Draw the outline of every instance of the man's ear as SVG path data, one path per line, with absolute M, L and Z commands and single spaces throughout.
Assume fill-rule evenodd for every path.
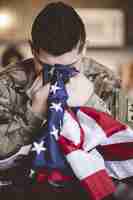
M 82 55 L 83 57 L 86 56 L 87 47 L 87 43 L 85 43 L 82 51 Z
M 31 40 L 28 40 L 29 46 L 30 44 L 31 51 L 34 57 L 35 53 L 35 52 L 33 44 Z

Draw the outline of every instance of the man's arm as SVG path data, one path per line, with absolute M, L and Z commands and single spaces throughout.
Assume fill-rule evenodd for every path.
M 120 83 L 120 78 L 117 73 L 116 73 L 107 67 L 99 63 L 92 59 L 87 58 L 89 57 L 84 57 L 82 62 L 83 64 L 83 70 L 88 79 L 91 80 L 94 86 L 94 89 L 95 93 L 91 97 L 86 104 L 86 106 L 94 107 L 96 109 L 104 112 L 108 112 L 112 114 L 114 118 L 120 118 L 116 115 L 118 115 L 118 110 L 117 105 L 118 95 L 121 90 L 120 87 L 121 87 Z
M 39 114 L 34 113 L 29 105 L 23 105 L 18 103 L 22 97 L 15 91 L 14 87 L 10 87 L 14 83 L 10 80 L 9 82 L 10 76 L 9 79 L 6 76 L 0 79 L 0 156 L 5 157 L 6 155 L 13 154 L 18 149 L 25 144 L 27 144 L 31 142 L 34 135 L 38 133 L 40 126 L 41 128 L 42 120 Z M 9 84 L 10 81 L 10 85 Z
M 119 89 L 120 87 L 120 77 L 113 71 L 107 67 L 99 63 L 92 59 L 86 57 L 82 59 L 84 60 L 83 61 L 84 73 L 88 78 L 89 79 L 94 83 L 94 89 L 97 95 L 105 101 L 107 101 L 110 96 L 111 96 L 115 89 Z
M 92 94 L 92 95 L 88 100 L 85 105 L 85 106 L 92 107 L 99 111 L 105 112 L 110 114 L 109 108 L 108 107 L 106 103 L 95 93 Z

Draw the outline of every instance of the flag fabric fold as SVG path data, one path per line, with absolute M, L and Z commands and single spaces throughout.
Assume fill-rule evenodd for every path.
M 94 109 L 86 107 L 69 107 L 67 104 L 68 95 L 65 86 L 65 81 L 78 73 L 77 70 L 69 66 L 59 65 L 54 66 L 54 67 L 48 99 L 48 113 L 46 126 L 41 129 L 40 137 L 35 140 L 32 146 L 31 152 L 33 159 L 31 172 L 34 172 L 36 180 L 34 181 L 43 182 L 47 181 L 52 185 L 56 187 L 64 187 L 74 180 L 79 181 L 81 185 L 91 198 L 93 200 L 100 200 L 110 195 L 115 191 L 115 187 L 110 177 L 121 179 L 133 175 L 133 170 L 130 166 L 128 170 L 124 170 L 125 161 L 130 163 L 133 158 L 133 148 L 126 148 L 126 152 L 128 153 L 128 162 L 125 154 L 121 155 L 119 148 L 124 152 L 125 146 L 128 146 L 128 144 L 133 142 L 133 131 L 128 128 L 119 122 L 114 120 L 106 113 L 99 112 Z M 123 162 L 120 170 L 120 162 Z M 114 149 L 112 145 L 116 145 Z M 120 144 L 125 142 L 125 145 Z M 122 138 L 124 138 L 122 142 Z

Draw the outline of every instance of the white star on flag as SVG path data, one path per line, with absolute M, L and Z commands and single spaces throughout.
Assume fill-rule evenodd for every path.
M 53 85 L 51 85 L 50 92 L 53 92 L 55 94 L 57 90 L 61 89 L 61 88 L 57 86 L 57 82 Z
M 56 140 L 58 140 L 58 129 L 55 128 L 55 126 L 53 126 L 52 129 L 51 133 L 50 131 L 51 135 L 54 135 Z
M 53 104 L 49 107 L 52 109 L 55 109 L 57 111 L 55 112 L 61 111 L 62 113 L 62 110 L 61 103 L 51 103 Z
M 35 171 L 31 169 L 30 172 L 30 173 L 29 177 L 32 178 L 33 174 L 34 176 Z
M 32 151 L 36 151 L 38 155 L 42 152 L 40 151 L 46 151 L 46 148 L 42 145 L 44 145 L 44 141 L 39 142 L 41 143 L 37 143 L 35 142 L 33 143 L 34 147 L 33 146 Z

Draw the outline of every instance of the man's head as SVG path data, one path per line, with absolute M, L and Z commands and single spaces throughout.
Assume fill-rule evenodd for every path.
M 70 64 L 77 60 L 79 56 L 83 49 L 85 43 L 86 37 L 85 28 L 83 23 L 81 19 L 74 9 L 72 7 L 61 2 L 56 2 L 58 3 L 51 3 L 46 6 L 39 14 L 36 18 L 33 24 L 32 29 L 31 36 L 32 34 L 32 48 L 34 56 L 39 58 L 39 60 L 46 62 L 50 64 Z

